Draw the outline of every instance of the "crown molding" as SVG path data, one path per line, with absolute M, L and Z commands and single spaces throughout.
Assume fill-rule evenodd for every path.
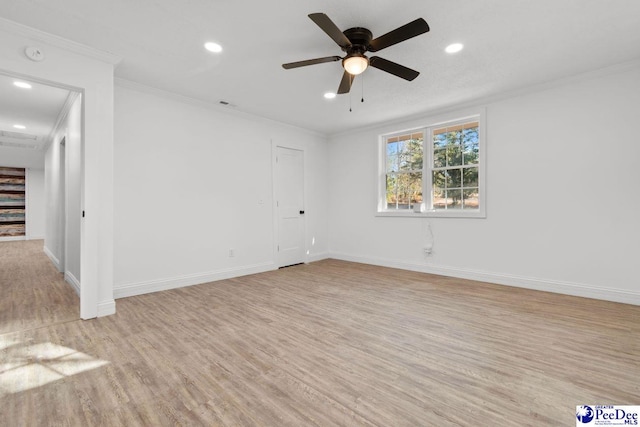
M 281 127 L 295 130 L 315 137 L 319 137 L 326 140 L 328 135 L 312 130 L 308 129 L 284 122 L 279 121 L 255 114 L 243 111 L 234 106 L 224 106 L 213 102 L 198 99 L 150 86 L 126 79 L 115 77 L 114 82 L 115 87 L 120 87 L 128 89 L 195 106 L 243 118 L 248 120 L 277 125 Z
M 27 26 L 4 18 L 0 18 L 0 29 L 18 36 L 24 37 L 56 47 L 63 49 L 88 57 L 113 65 L 114 67 L 121 62 L 122 57 L 67 39 L 39 30 Z
M 565 86 L 608 76 L 615 75 L 634 70 L 640 69 L 640 57 L 632 60 L 619 63 L 596 69 L 586 71 L 576 74 L 508 90 L 477 97 L 468 101 L 444 106 L 427 108 L 421 112 L 404 117 L 392 119 L 371 125 L 361 126 L 356 128 L 329 134 L 327 138 L 332 139 L 358 134 L 367 131 L 377 133 L 384 133 L 390 126 L 399 125 L 445 114 L 457 113 L 462 110 L 468 110 L 476 108 L 484 108 L 494 103 Z

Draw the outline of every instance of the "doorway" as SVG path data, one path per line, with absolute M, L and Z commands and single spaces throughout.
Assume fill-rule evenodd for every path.
M 305 219 L 304 196 L 304 151 L 287 147 L 277 146 L 275 156 L 274 191 L 277 228 L 276 239 L 276 261 L 278 267 L 288 266 L 303 263 L 305 259 Z
M 29 219 L 38 218 L 26 226 L 33 231 L 37 223 L 37 232 L 27 232 L 27 240 L 35 239 L 33 244 L 23 246 L 32 249 L 38 246 L 64 278 L 76 294 L 80 296 L 81 232 L 80 209 L 81 205 L 83 112 L 82 97 L 78 90 L 22 75 L 1 72 L 0 77 L 0 146 L 0 158 L 11 166 L 27 168 L 26 190 L 29 195 L 26 209 Z M 25 258 L 24 265 L 37 261 Z M 36 259 L 38 254 L 26 250 Z M 36 175 L 40 180 L 30 179 Z

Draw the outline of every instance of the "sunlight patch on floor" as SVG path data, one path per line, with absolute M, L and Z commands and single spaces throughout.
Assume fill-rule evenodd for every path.
M 19 342 L 13 339 L 0 337 L 0 397 L 9 394 L 16 393 L 43 386 L 58 380 L 107 365 L 108 361 L 100 360 L 79 351 L 49 342 L 31 344 Z

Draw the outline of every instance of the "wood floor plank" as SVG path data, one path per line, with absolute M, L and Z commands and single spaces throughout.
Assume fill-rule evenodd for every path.
M 10 312 L 0 314 L 0 397 L 0 412 L 10 425 L 127 426 L 169 425 L 254 426 L 507 426 L 574 425 L 576 404 L 639 404 L 640 391 L 640 307 L 546 293 L 333 260 L 327 260 L 266 273 L 118 300 L 116 315 L 85 322 L 71 317 L 76 308 L 60 307 L 75 301 L 37 287 L 38 278 L 18 265 L 27 259 L 16 255 L 0 277 L 13 280 L 6 288 L 17 297 L 18 303 L 2 303 Z M 56 301 L 32 317 L 19 313 L 30 297 L 16 289 L 22 280 L 39 301 Z M 37 269 L 48 284 L 51 272 L 44 263 Z M 14 249 L 34 255 L 36 251 L 17 245 Z

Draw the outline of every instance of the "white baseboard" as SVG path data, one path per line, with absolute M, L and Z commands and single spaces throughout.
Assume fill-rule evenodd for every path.
M 81 289 L 79 280 L 70 272 L 66 271 L 64 274 L 65 281 L 70 284 L 78 296 L 82 295 L 81 294 Z
M 59 260 L 47 246 L 45 245 L 43 248 L 44 253 L 47 255 L 57 269 L 58 271 L 62 272 L 62 270 L 61 265 Z
M 270 262 L 253 265 L 226 269 L 211 272 L 188 275 L 148 281 L 115 286 L 113 293 L 115 299 L 133 296 L 199 284 L 253 274 L 269 271 L 277 269 L 275 264 Z
M 26 237 L 24 236 L 6 236 L 4 237 L 0 237 L 0 242 L 17 241 L 26 240 Z
M 34 235 L 36 236 L 29 235 L 27 238 L 27 240 L 44 240 L 45 237 L 40 235 Z
M 361 263 L 414 271 L 472 280 L 542 291 L 622 303 L 640 305 L 640 292 L 631 292 L 626 290 L 605 288 L 576 283 L 528 277 L 445 266 L 425 265 L 401 261 L 370 257 L 364 257 L 332 252 L 330 258 Z
M 112 299 L 107 301 L 101 302 L 98 305 L 98 310 L 97 317 L 102 317 L 115 314 L 116 312 L 116 305 L 115 300 Z

